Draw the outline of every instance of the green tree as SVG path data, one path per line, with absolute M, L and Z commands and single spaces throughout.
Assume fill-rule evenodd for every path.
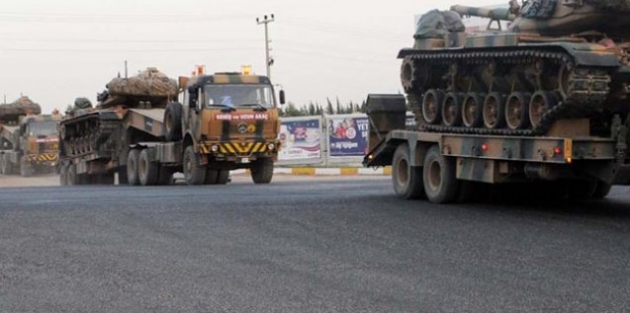
M 326 98 L 327 102 L 327 106 L 326 113 L 331 115 L 336 113 L 335 112 L 332 104 L 332 103 L 328 97 Z

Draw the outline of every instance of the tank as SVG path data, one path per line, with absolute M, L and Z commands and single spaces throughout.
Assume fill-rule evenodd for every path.
M 446 11 L 431 11 L 420 17 L 414 38 L 414 47 L 400 50 L 398 56 L 402 61 L 400 77 L 408 102 L 414 113 L 420 130 L 440 132 L 526 136 L 545 136 L 559 119 L 588 119 L 590 135 L 610 136 L 612 116 L 619 115 L 625 120 L 629 110 L 627 103 L 630 79 L 629 57 L 630 45 L 630 0 L 530 0 L 521 5 L 514 0 L 502 7 L 492 9 L 457 5 Z M 475 31 L 465 28 L 462 18 L 472 16 L 486 18 L 488 22 L 487 30 Z
M 135 76 L 127 78 L 116 77 L 106 84 L 106 89 L 102 92 L 97 94 L 98 105 L 93 106 L 89 99 L 83 97 L 75 98 L 73 109 L 67 110 L 67 117 L 60 124 L 60 144 L 63 156 L 73 156 L 88 155 L 94 153 L 102 154 L 115 153 L 122 143 L 120 138 L 124 138 L 123 134 L 116 134 L 120 132 L 123 115 L 123 111 L 127 109 L 164 109 L 171 100 L 176 100 L 178 93 L 178 86 L 176 81 L 170 78 L 155 68 L 148 68 Z
M 20 117 L 30 114 L 37 115 L 41 114 L 41 109 L 40 105 L 34 102 L 26 96 L 23 96 L 10 103 L 4 104 L 0 104 L 0 123 L 5 124 L 18 124 Z

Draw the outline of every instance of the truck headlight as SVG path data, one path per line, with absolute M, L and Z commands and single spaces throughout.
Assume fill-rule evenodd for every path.
M 217 145 L 212 145 L 211 147 L 211 151 L 216 153 L 217 152 L 219 151 L 219 146 Z
M 274 143 L 269 143 L 268 146 L 268 150 L 274 150 L 276 146 L 275 145 Z

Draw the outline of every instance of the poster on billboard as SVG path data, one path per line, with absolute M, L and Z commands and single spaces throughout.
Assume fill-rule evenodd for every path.
M 369 124 L 367 116 L 363 115 L 331 115 L 327 116 L 328 137 L 329 149 L 329 154 L 330 158 L 341 157 L 345 158 L 350 157 L 362 157 L 367 153 L 368 145 L 368 140 Z
M 288 163 L 300 163 L 301 161 L 310 162 L 321 159 L 321 144 L 322 140 L 321 119 L 318 117 L 301 117 L 297 118 L 281 118 L 281 127 L 279 135 L 279 139 L 282 147 L 279 153 L 279 162 L 288 161 Z

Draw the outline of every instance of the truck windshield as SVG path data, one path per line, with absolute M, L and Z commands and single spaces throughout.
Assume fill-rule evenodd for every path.
M 57 133 L 57 123 L 54 121 L 46 121 L 44 122 L 30 122 L 28 128 L 29 136 L 45 136 L 52 135 Z
M 256 107 L 268 109 L 275 107 L 272 88 L 268 85 L 244 84 L 230 84 L 228 85 L 209 85 L 205 87 L 205 105 L 209 108 L 231 107 L 236 108 Z

